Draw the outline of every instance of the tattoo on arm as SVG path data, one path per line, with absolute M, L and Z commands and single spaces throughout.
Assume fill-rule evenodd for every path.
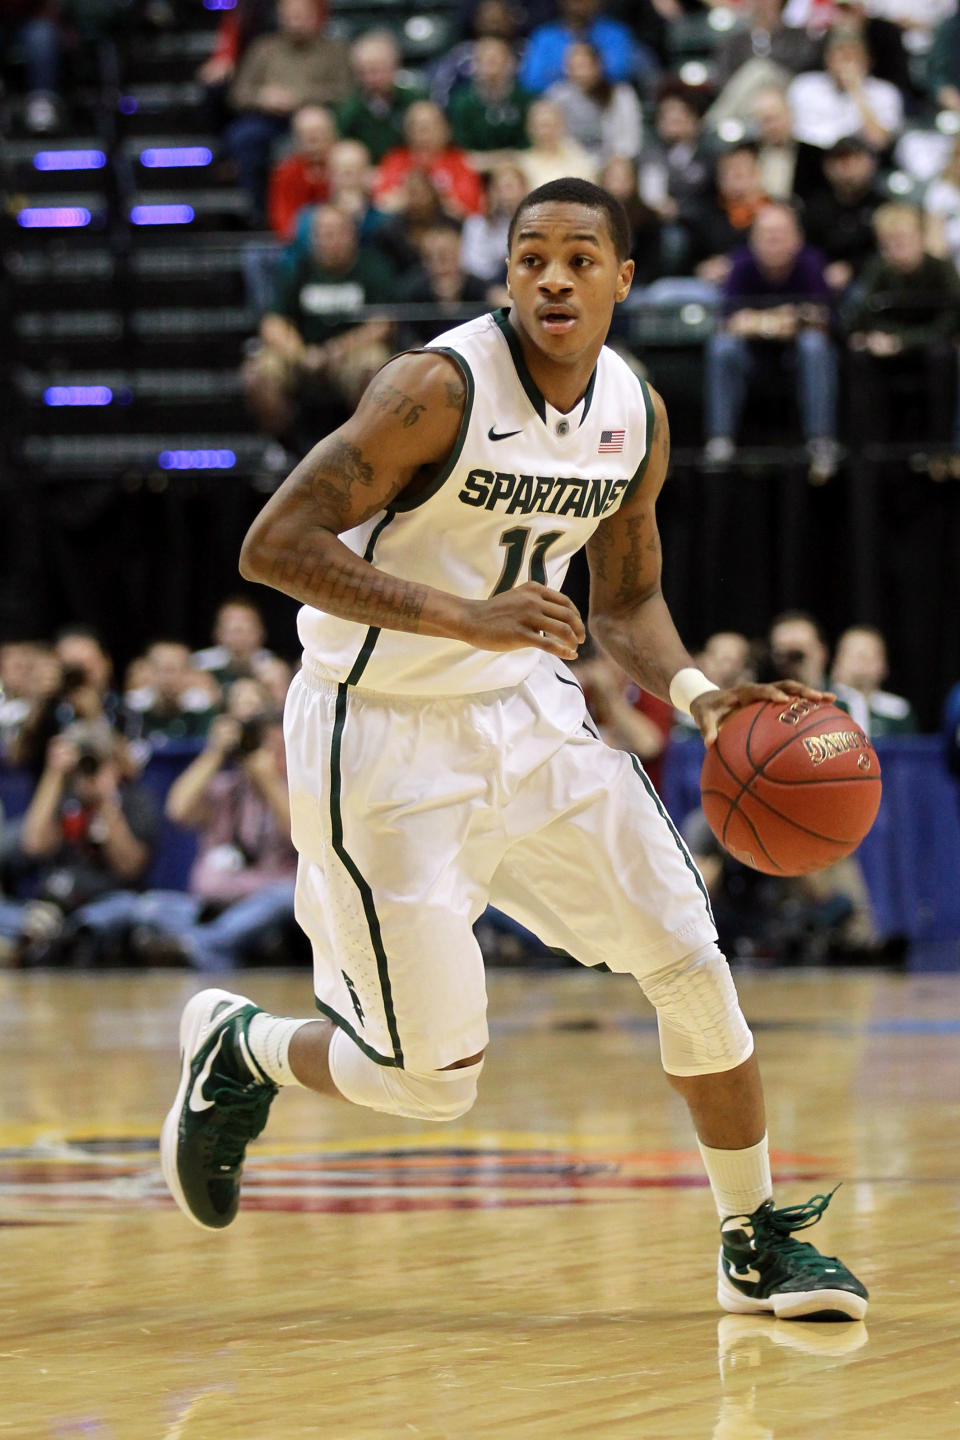
M 415 632 L 427 597 L 427 587 L 405 581 L 377 571 L 347 552 L 319 555 L 307 532 L 302 548 L 288 551 L 277 559 L 273 568 L 273 584 L 286 593 L 341 617 L 369 624 L 388 624 L 390 628 Z
M 369 394 L 370 399 L 377 409 L 401 418 L 402 428 L 409 428 L 417 422 L 426 407 L 424 404 L 414 402 L 413 398 L 385 380 L 373 382 Z

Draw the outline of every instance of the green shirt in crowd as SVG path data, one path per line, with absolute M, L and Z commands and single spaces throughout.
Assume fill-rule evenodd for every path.
M 527 112 L 534 97 L 517 85 L 513 87 L 509 95 L 501 101 L 486 100 L 472 84 L 455 90 L 450 99 L 447 112 L 454 143 L 465 150 L 482 152 L 494 150 L 527 148 L 529 143 L 525 130 Z
M 327 269 L 310 256 L 303 257 L 289 274 L 281 274 L 277 282 L 273 311 L 291 321 L 307 345 L 320 345 L 346 331 L 363 319 L 362 308 L 367 305 L 389 302 L 397 285 L 392 269 L 375 251 L 359 252 L 349 269 L 335 272 Z
M 411 86 L 397 85 L 389 100 L 371 100 L 358 90 L 351 93 L 334 109 L 341 138 L 360 141 L 368 148 L 373 163 L 378 165 L 388 151 L 405 144 L 403 124 L 406 111 L 413 102 L 428 98 L 425 92 Z

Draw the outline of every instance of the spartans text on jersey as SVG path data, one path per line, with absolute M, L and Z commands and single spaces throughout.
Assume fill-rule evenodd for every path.
M 628 479 L 538 476 L 475 468 L 468 473 L 458 497 L 464 504 L 490 511 L 500 506 L 506 515 L 540 513 L 563 516 L 573 515 L 579 518 L 605 515 L 617 505 L 629 483 Z

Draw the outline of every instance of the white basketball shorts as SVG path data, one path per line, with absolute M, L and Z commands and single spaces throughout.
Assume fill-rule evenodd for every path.
M 643 977 L 717 939 L 702 877 L 637 759 L 599 740 L 577 683 L 564 663 L 545 655 L 525 683 L 511 690 L 452 698 L 386 696 L 326 680 L 313 671 L 308 658 L 288 692 L 285 725 L 293 839 L 299 853 L 295 914 L 313 945 L 316 1005 L 379 1062 L 426 1072 L 482 1052 L 488 1040 L 484 967 L 472 927 L 489 902 L 588 967 L 603 962 L 613 971 Z

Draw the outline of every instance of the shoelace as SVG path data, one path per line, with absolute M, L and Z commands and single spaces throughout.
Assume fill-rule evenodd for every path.
M 755 1221 L 755 1242 L 760 1250 L 769 1245 L 780 1255 L 789 1257 L 804 1268 L 819 1272 L 825 1266 L 838 1267 L 842 1263 L 835 1257 L 824 1255 L 811 1244 L 793 1239 L 793 1232 L 815 1225 L 822 1217 L 838 1187 L 827 1194 L 817 1194 L 804 1204 L 768 1210 Z
M 242 1164 L 247 1144 L 261 1133 L 266 1123 L 270 1106 L 277 1091 L 274 1085 L 253 1084 L 243 1085 L 227 1076 L 221 1076 L 212 1095 L 215 1107 L 205 1128 L 208 1152 L 219 1170 L 224 1173 L 236 1172 Z

